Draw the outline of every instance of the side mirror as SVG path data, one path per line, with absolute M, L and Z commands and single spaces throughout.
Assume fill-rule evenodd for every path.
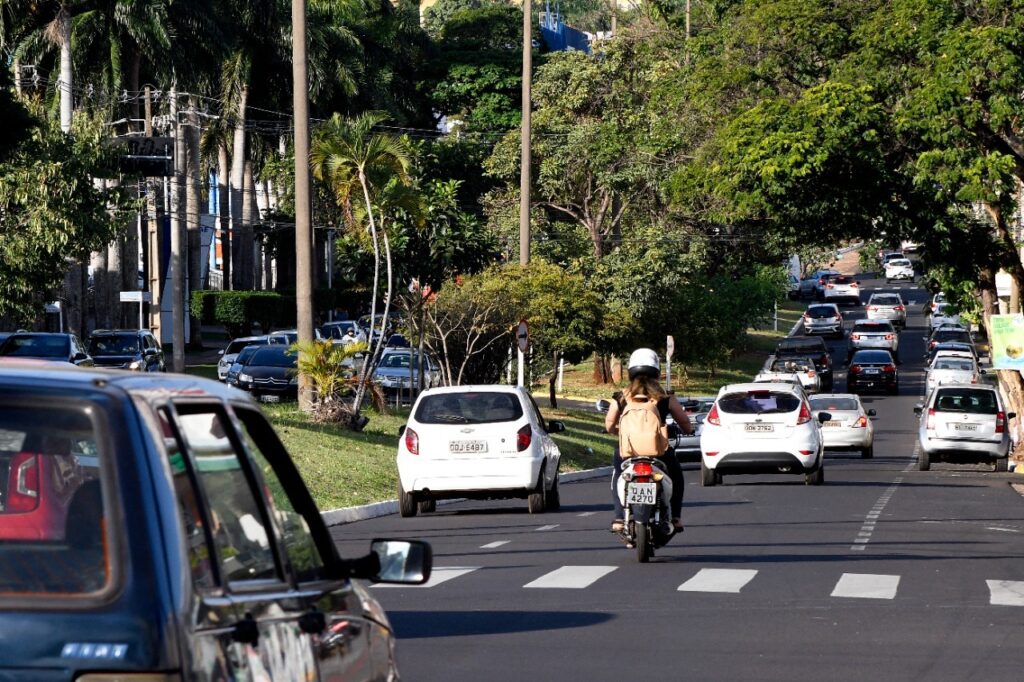
M 226 353 L 225 352 L 223 349 L 218 351 L 218 356 L 222 356 Z
M 924 407 L 923 403 L 916 403 L 913 409 L 914 413 L 920 415 L 923 411 Z
M 563 422 L 556 420 L 549 420 L 547 425 L 547 429 L 549 433 L 561 433 L 565 431 L 565 426 Z
M 377 571 L 365 578 L 378 582 L 417 585 L 425 583 L 430 577 L 432 566 L 432 550 L 428 543 L 421 541 L 387 540 L 376 539 L 371 542 L 371 551 L 378 561 Z
M 602 399 L 595 402 L 595 407 L 598 412 L 605 413 L 609 412 L 610 406 L 610 402 L 606 400 Z
M 1007 419 L 1013 419 L 1017 416 L 1015 412 L 1008 412 L 1006 416 Z
M 405 431 L 406 431 L 406 425 L 402 425 L 398 427 L 397 433 L 398 437 L 402 437 L 403 436 Z
M 874 417 L 878 415 L 875 409 L 868 409 L 866 414 L 870 417 Z
M 817 419 L 819 423 L 823 423 L 832 419 L 832 414 L 827 412 L 821 412 L 817 414 Z

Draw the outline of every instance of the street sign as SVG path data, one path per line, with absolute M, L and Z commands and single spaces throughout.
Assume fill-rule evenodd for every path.
M 151 293 L 147 291 L 123 291 L 119 293 L 119 298 L 120 302 L 129 302 L 138 303 L 151 301 Z
M 525 354 L 529 347 L 529 334 L 527 320 L 521 319 L 518 325 L 516 333 L 517 344 L 520 351 Z
M 674 338 L 672 335 L 668 335 L 666 345 L 666 357 L 671 358 L 674 353 Z

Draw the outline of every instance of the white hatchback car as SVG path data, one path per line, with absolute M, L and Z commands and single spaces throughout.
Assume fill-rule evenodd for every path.
M 985 462 L 993 464 L 996 471 L 1007 471 L 1010 445 L 1008 421 L 1017 415 L 1013 412 L 1006 412 L 998 391 L 994 386 L 968 385 L 944 385 L 928 394 L 925 402 L 916 404 L 914 411 L 920 416 L 918 468 L 926 472 L 933 461 L 969 462 L 974 463 Z
M 954 384 L 977 384 L 980 380 L 980 375 L 984 373 L 977 365 L 974 358 L 965 353 L 940 352 L 936 354 L 931 364 L 926 370 L 926 394 L 941 385 Z
M 934 330 L 939 327 L 945 325 L 961 325 L 961 320 L 959 314 L 957 314 L 951 304 L 943 302 L 936 305 L 932 310 L 930 321 L 930 328 Z
M 437 499 L 450 498 L 496 499 L 501 498 L 527 498 L 529 512 L 555 511 L 561 506 L 557 480 L 561 453 L 549 434 L 565 431 L 561 421 L 545 421 L 532 397 L 521 387 L 502 385 L 478 385 L 434 388 L 424 391 L 417 399 L 407 424 L 400 428 L 397 457 L 400 514 L 404 517 L 435 510 Z
M 886 281 L 901 280 L 913 281 L 915 274 L 913 264 L 909 259 L 900 258 L 896 258 L 889 261 L 885 264 L 884 272 Z
M 830 450 L 859 450 L 862 458 L 873 458 L 874 429 L 870 418 L 876 415 L 875 409 L 865 410 L 858 395 L 854 394 L 822 394 L 810 397 L 811 410 L 815 412 L 826 412 L 831 415 L 830 419 L 822 423 L 822 432 L 825 449 Z
M 712 486 L 722 482 L 723 474 L 789 473 L 804 474 L 807 485 L 821 485 L 824 481 L 824 447 L 820 423 L 831 419 L 831 415 L 824 412 L 813 415 L 806 395 L 800 387 L 786 383 L 746 383 L 723 386 L 719 393 L 715 404 L 705 420 L 701 436 L 701 483 L 705 486 Z

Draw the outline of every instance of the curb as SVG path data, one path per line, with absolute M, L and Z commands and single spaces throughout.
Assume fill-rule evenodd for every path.
M 389 500 L 380 502 L 357 506 L 328 510 L 321 513 L 322 519 L 328 527 L 356 522 L 395 514 L 399 512 L 398 500 Z M 611 475 L 612 466 L 606 466 L 593 469 L 559 474 L 559 483 L 572 483 Z M 438 506 L 453 504 L 466 501 L 460 498 L 437 501 Z

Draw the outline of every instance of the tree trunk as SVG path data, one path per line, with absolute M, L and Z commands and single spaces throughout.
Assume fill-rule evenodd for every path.
M 595 384 L 606 384 L 611 383 L 611 378 L 610 367 L 607 356 L 595 352 L 593 356 L 594 367 L 593 372 L 592 379 Z
M 185 371 L 185 334 L 184 330 L 186 289 L 185 284 L 185 271 L 187 264 L 187 253 L 186 222 L 183 218 L 186 206 L 184 192 L 184 172 L 185 160 L 184 127 L 179 123 L 176 87 L 172 85 L 170 96 L 170 112 L 173 123 L 174 145 L 174 165 L 170 188 L 170 242 L 171 252 L 169 264 L 171 279 L 172 345 L 172 364 L 174 372 L 181 373 Z
M 218 147 L 217 186 L 221 251 L 222 290 L 232 290 L 232 260 L 233 256 L 230 209 L 229 172 L 228 150 L 226 145 L 223 141 Z
M 243 211 L 244 199 L 243 194 L 245 181 L 246 139 L 245 127 L 248 86 L 243 84 L 235 123 L 230 182 L 232 236 L 233 242 L 232 246 L 232 288 L 245 289 L 245 255 L 247 248 L 244 233 L 244 224 L 245 220 Z
M 359 177 L 363 192 L 368 214 L 374 253 L 374 272 L 371 298 L 370 321 L 370 331 L 368 342 L 372 347 L 377 295 L 379 286 L 380 256 L 378 235 L 366 178 L 364 174 L 360 169 Z M 361 369 L 352 408 L 353 417 L 357 417 L 360 413 L 362 401 L 365 394 L 366 385 L 370 378 L 369 373 L 373 371 L 372 360 L 372 353 L 367 352 Z M 359 422 L 353 419 L 353 425 Z
M 14 81 L 16 96 L 20 99 L 22 95 L 21 72 L 20 58 L 14 57 L 12 66 L 14 77 Z
M 240 272 L 236 273 L 238 280 L 243 289 L 249 290 L 254 289 L 256 276 L 254 227 L 259 219 L 255 198 L 255 191 L 252 160 L 247 158 L 243 165 L 242 200 L 242 228 L 239 243 L 241 253 L 238 262 L 241 268 Z
M 73 109 L 73 78 L 71 32 L 71 19 L 66 9 L 61 8 L 57 19 L 59 23 L 60 39 L 60 122 L 62 132 L 69 133 L 71 129 Z
M 191 305 L 192 293 L 206 287 L 202 277 L 202 230 L 201 221 L 202 211 L 200 178 L 201 174 L 200 153 L 200 120 L 195 110 L 195 101 L 190 99 L 185 131 L 186 159 L 186 227 L 188 238 L 188 259 L 186 308 L 189 314 L 189 348 L 195 350 L 202 349 L 201 320 L 191 314 Z

